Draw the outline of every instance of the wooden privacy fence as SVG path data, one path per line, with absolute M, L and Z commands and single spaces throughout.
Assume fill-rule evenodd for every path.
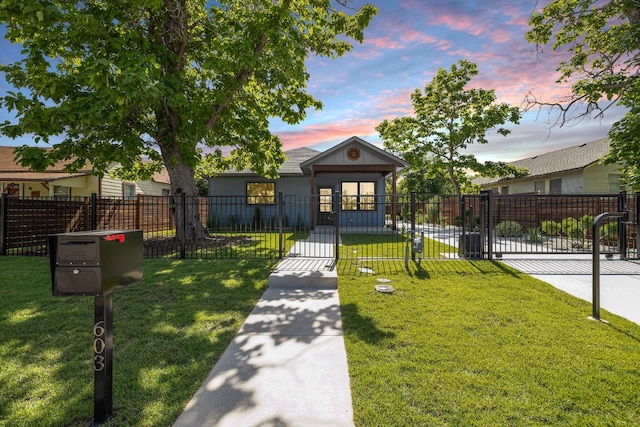
M 8 250 L 28 248 L 28 254 L 38 254 L 46 252 L 47 238 L 48 234 L 105 229 L 144 229 L 145 233 L 161 232 L 174 229 L 174 221 L 172 211 L 174 207 L 171 197 L 161 196 L 138 196 L 134 199 L 108 198 L 94 198 L 90 197 L 58 199 L 54 198 L 21 198 L 13 196 L 3 195 L 0 207 L 0 254 L 6 254 Z M 206 221 L 208 207 L 205 198 L 200 198 L 201 217 Z
M 545 221 L 551 221 L 560 222 L 568 218 L 579 219 L 585 215 L 589 215 L 594 217 L 603 212 L 615 212 L 619 210 L 635 210 L 637 196 L 624 193 L 609 195 L 546 195 L 528 194 L 506 195 L 492 195 L 490 199 L 491 217 L 487 216 L 495 225 L 505 221 L 515 221 L 525 229 L 539 227 Z M 478 218 L 481 204 L 480 195 L 467 195 L 460 198 L 451 196 L 443 198 L 440 204 L 440 214 L 447 224 L 455 224 L 463 220 L 461 209 L 465 210 L 464 220 L 468 222 Z

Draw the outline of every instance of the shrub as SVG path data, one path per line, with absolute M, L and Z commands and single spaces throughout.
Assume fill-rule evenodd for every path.
M 580 218 L 580 225 L 582 229 L 583 235 L 585 238 L 593 226 L 594 218 L 594 217 L 590 215 L 586 214 Z
M 527 228 L 528 240 L 531 243 L 540 243 L 544 240 L 540 232 L 540 229 L 536 227 Z
M 600 237 L 606 241 L 615 241 L 618 236 L 618 222 L 613 221 L 602 224 L 600 227 L 599 234 L 600 232 Z
M 522 226 L 518 223 L 514 221 L 503 221 L 495 226 L 495 234 L 500 237 L 518 237 L 522 236 Z
M 579 238 L 583 236 L 583 230 L 579 221 L 574 218 L 571 217 L 563 219 L 561 223 L 561 227 L 562 233 L 571 238 Z
M 555 236 L 559 234 L 561 230 L 561 225 L 558 223 L 552 220 L 545 220 L 547 221 L 543 221 L 541 225 L 541 229 L 543 233 L 549 236 Z

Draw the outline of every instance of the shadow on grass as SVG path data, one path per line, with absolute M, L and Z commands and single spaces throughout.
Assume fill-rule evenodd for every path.
M 354 335 L 368 344 L 376 344 L 385 339 L 395 338 L 395 333 L 384 331 L 379 328 L 373 318 L 361 315 L 358 305 L 352 303 L 348 303 L 341 306 L 342 314 L 345 320 L 344 325 L 344 331 L 345 335 Z
M 266 287 L 266 280 L 274 262 L 177 261 L 158 260 L 145 262 L 144 280 L 119 291 L 114 294 L 114 365 L 113 394 L 115 415 L 109 426 L 141 425 L 170 426 L 230 342 Z M 52 297 L 47 259 L 14 259 L 0 263 L 8 283 L 0 288 L 0 377 L 0 418 L 10 425 L 53 426 L 84 426 L 93 418 L 93 354 L 92 349 L 93 297 Z

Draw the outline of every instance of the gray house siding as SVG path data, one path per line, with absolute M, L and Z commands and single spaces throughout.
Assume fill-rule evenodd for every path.
M 280 192 L 285 196 L 284 214 L 286 226 L 314 227 L 319 224 L 328 225 L 336 219 L 327 208 L 321 214 L 319 199 L 320 189 L 342 192 L 344 182 L 351 183 L 345 187 L 352 193 L 342 196 L 339 205 L 340 226 L 385 226 L 384 194 L 385 190 L 385 176 L 393 177 L 394 183 L 397 171 L 408 166 L 406 162 L 356 137 L 353 137 L 322 153 L 308 148 L 299 148 L 284 152 L 286 159 L 279 170 L 280 178 L 273 180 L 258 177 L 249 170 L 225 172 L 209 180 L 209 201 L 210 222 L 222 227 L 242 225 L 255 225 L 259 217 L 261 225 L 276 226 L 278 215 L 277 197 Z M 248 201 L 247 193 L 248 183 L 274 183 L 274 189 L 263 186 L 252 186 L 253 196 Z
M 343 182 L 375 182 L 375 209 L 371 211 L 365 210 L 344 210 L 341 201 L 338 203 L 339 207 L 339 218 L 341 227 L 383 226 L 385 222 L 384 195 L 385 191 L 385 183 L 384 178 L 381 174 L 363 173 L 352 173 L 346 174 L 343 173 L 339 174 L 324 174 L 316 176 L 316 187 L 323 187 L 332 186 L 334 191 L 342 191 L 341 187 Z
M 285 205 L 285 225 L 290 226 L 297 224 L 305 227 L 309 225 L 309 209 L 303 207 L 308 201 L 310 182 L 310 177 L 282 177 L 276 181 L 253 176 L 223 176 L 209 181 L 209 215 L 212 221 L 221 227 L 254 225 L 258 218 L 267 225 L 276 225 L 278 210 L 277 204 L 248 204 L 246 194 L 247 183 L 260 182 L 275 182 L 276 199 L 279 193 L 283 193 L 287 199 Z M 300 196 L 306 196 L 303 200 Z

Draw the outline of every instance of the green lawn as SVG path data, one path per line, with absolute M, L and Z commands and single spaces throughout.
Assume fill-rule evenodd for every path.
M 356 426 L 640 426 L 640 326 L 603 311 L 610 325 L 589 320 L 591 305 L 496 262 L 423 260 L 418 269 L 413 262 L 407 272 L 403 262 L 360 262 L 348 259 L 339 263 L 340 293 Z M 265 289 L 267 278 L 276 261 L 183 260 L 145 260 L 145 279 L 114 294 L 114 418 L 110 426 L 170 426 L 203 381 Z M 93 297 L 52 297 L 47 258 L 0 257 L 0 426 L 85 426 L 91 419 L 93 411 L 92 331 Z M 392 295 L 377 293 L 374 289 L 378 277 L 390 278 L 397 291 Z M 376 270 L 375 276 L 357 271 L 362 265 Z
M 604 311 L 603 317 L 612 323 L 606 324 L 586 319 L 591 314 L 591 305 L 496 262 L 453 261 L 423 261 L 419 270 L 412 263 L 410 272 L 405 271 L 403 263 L 367 263 L 377 275 L 360 273 L 357 268 L 363 264 L 343 260 L 339 265 L 339 285 L 356 425 L 366 427 L 389 426 L 640 426 L 640 326 Z M 377 293 L 374 289 L 378 277 L 390 278 L 396 291 L 393 295 Z
M 391 233 L 387 234 L 341 234 L 341 239 L 342 245 L 340 258 L 345 259 L 364 259 L 369 258 L 400 259 L 404 259 L 406 255 L 407 245 L 407 234 L 400 234 Z M 457 252 L 457 248 L 425 237 L 424 242 L 423 258 L 444 258 L 443 254 Z
M 114 371 L 113 390 L 115 417 L 112 426 L 170 426 L 199 387 L 265 289 L 268 276 L 276 261 L 152 260 L 144 263 L 144 280 L 114 293 Z M 93 320 L 93 297 L 52 297 L 48 258 L 0 257 L 1 284 L 0 289 L 0 426 L 84 426 L 93 418 L 92 328 Z

